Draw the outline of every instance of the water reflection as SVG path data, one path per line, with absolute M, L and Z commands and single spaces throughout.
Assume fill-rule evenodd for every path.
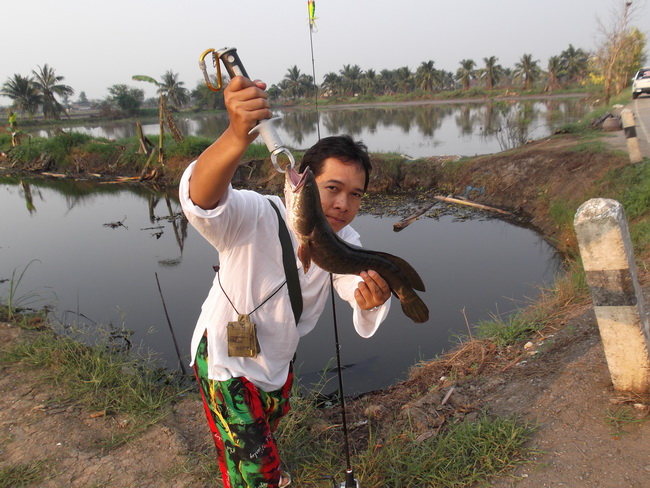
M 35 259 L 39 260 L 24 276 L 19 294 L 35 291 L 55 307 L 54 316 L 59 322 L 97 323 L 135 330 L 130 340 L 160 353 L 169 367 L 176 368 L 178 363 L 161 300 L 162 294 L 184 357 L 189 357 L 189 340 L 203 302 L 215 277 L 213 266 L 219 261 L 215 250 L 182 218 L 175 190 L 152 190 L 144 187 L 81 182 L 0 178 L 0 226 L 6 231 L 0 234 L 0 282 Z M 430 358 L 448 348 L 456 334 L 467 333 L 461 308 L 473 324 L 493 311 L 508 312 L 527 297 L 534 297 L 539 283 L 550 282 L 561 263 L 551 247 L 532 231 L 494 220 L 456 222 L 450 217 L 420 219 L 398 234 L 391 229 L 396 219 L 360 215 L 354 223 L 368 247 L 380 242 L 381 250 L 406 258 L 425 280 L 427 292 L 421 295 L 432 313 L 430 323 L 414 324 L 404 317 L 397 302 L 377 334 L 367 341 L 358 337 L 350 326 L 348 305 L 338 306 L 343 362 L 352 366 L 346 370 L 346 387 L 351 394 L 384 387 L 403 377 L 409 367 L 422 358 Z M 321 378 L 321 371 L 334 355 L 331 312 L 328 308 L 315 330 L 301 340 L 296 367 L 306 385 Z M 6 296 L 7 284 L 0 284 L 0 296 Z M 162 293 L 157 290 L 158 276 Z
M 497 152 L 523 143 L 532 138 L 544 137 L 560 126 L 580 119 L 590 108 L 583 97 L 557 99 L 506 101 L 482 103 L 414 104 L 332 107 L 321 107 L 318 114 L 314 109 L 285 109 L 274 112 L 282 118 L 276 124 L 279 134 L 286 145 L 299 149 L 309 147 L 317 141 L 319 121 L 321 137 L 346 133 L 362 140 L 375 152 L 394 152 L 414 157 L 424 157 L 438 155 L 471 155 Z M 176 116 L 177 124 L 182 133 L 214 138 L 227 128 L 227 116 L 222 113 L 188 116 Z M 136 131 L 134 122 L 114 122 L 68 129 L 111 139 L 135 137 Z M 157 134 L 159 130 L 157 122 L 142 124 L 145 134 Z M 42 130 L 34 135 L 51 136 L 51 131 Z

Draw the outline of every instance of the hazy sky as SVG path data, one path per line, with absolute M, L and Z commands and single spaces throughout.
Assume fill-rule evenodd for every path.
M 0 84 L 15 74 L 26 76 L 47 62 L 75 90 L 74 101 L 82 90 L 92 99 L 104 99 L 110 85 L 125 84 L 144 89 L 148 97 L 155 95 L 154 85 L 130 80 L 133 75 L 144 74 L 158 79 L 167 69 L 178 73 L 188 89 L 193 89 L 202 78 L 198 65 L 199 55 L 207 48 L 236 47 L 250 76 L 264 80 L 270 85 L 279 82 L 294 64 L 305 74 L 312 74 L 309 27 L 306 0 L 203 0 L 110 0 L 19 0 L 2 4 L 2 46 L 0 50 Z M 532 54 L 544 69 L 549 57 L 559 54 L 570 45 L 591 51 L 602 39 L 597 22 L 598 17 L 607 25 L 612 11 L 622 0 L 330 0 L 316 0 L 317 33 L 313 35 L 315 65 L 317 83 L 328 72 L 338 72 L 345 64 L 358 65 L 363 69 L 395 69 L 407 65 L 413 72 L 422 61 L 434 60 L 436 68 L 455 72 L 461 59 L 472 58 L 480 68 L 485 57 L 496 56 L 503 67 L 513 67 L 523 54 Z M 646 5 L 632 22 L 648 36 L 650 32 L 650 6 Z M 9 104 L 9 98 L 0 97 L 0 104 Z

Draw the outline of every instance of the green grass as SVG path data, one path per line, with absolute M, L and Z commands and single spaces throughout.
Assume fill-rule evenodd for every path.
M 149 418 L 161 416 L 161 409 L 169 404 L 179 393 L 178 387 L 170 373 L 156 366 L 155 359 L 133 353 L 124 353 L 113 349 L 109 338 L 94 346 L 87 345 L 72 337 L 62 336 L 49 329 L 39 333 L 32 339 L 15 344 L 0 353 L 0 362 L 11 363 L 17 362 L 38 370 L 41 374 L 43 381 L 56 386 L 63 400 L 77 402 L 95 410 L 110 413 L 122 413 Z
M 72 162 L 70 156 L 72 147 L 80 147 L 92 140 L 91 136 L 75 132 L 56 135 L 50 138 L 28 138 L 18 146 L 11 149 L 11 159 L 20 163 L 26 164 L 38 159 L 48 159 L 55 162 L 60 167 L 68 167 Z
M 646 418 L 641 418 L 637 413 L 633 411 L 631 407 L 624 406 L 626 407 L 614 408 L 610 408 L 606 411 L 604 421 L 611 429 L 612 436 L 620 436 L 626 433 L 625 428 L 633 424 L 643 422 Z
M 647 215 L 650 208 L 650 160 L 646 159 L 642 162 L 635 165 L 630 165 L 610 171 L 604 180 L 602 185 L 603 189 L 611 194 L 611 198 L 615 198 L 624 206 L 626 214 L 630 219 L 634 219 Z
M 0 488 L 15 488 L 31 486 L 45 479 L 47 466 L 42 461 L 32 463 L 16 465 L 2 468 L 0 468 Z
M 484 340 L 486 339 L 492 342 L 498 347 L 504 347 L 526 341 L 530 338 L 533 333 L 543 328 L 544 323 L 536 321 L 530 318 L 526 310 L 521 310 L 513 313 L 504 318 L 493 314 L 491 318 L 479 321 L 476 327 L 475 336 L 477 339 Z
M 551 219 L 556 225 L 559 228 L 567 228 L 573 226 L 573 221 L 577 208 L 575 204 L 570 204 L 564 201 L 554 201 L 549 206 L 548 212 Z
M 5 313 L 3 315 L 10 321 L 15 319 L 18 314 L 41 300 L 42 297 L 34 291 L 30 291 L 23 294 L 18 289 L 29 267 L 36 262 L 41 262 L 35 259 L 28 263 L 18 275 L 16 269 L 13 270 L 11 277 L 7 279 L 8 283 L 8 289 L 5 296 L 0 302 Z
M 525 462 L 533 451 L 525 446 L 535 430 L 530 424 L 523 424 L 513 418 L 493 418 L 483 417 L 475 421 L 466 421 L 452 426 L 449 431 L 422 441 L 418 440 L 418 433 L 408 430 L 396 431 L 380 444 L 371 441 L 365 452 L 354 457 L 353 463 L 359 478 L 368 486 L 452 488 L 470 486 L 475 483 L 486 483 L 493 476 L 502 474 Z

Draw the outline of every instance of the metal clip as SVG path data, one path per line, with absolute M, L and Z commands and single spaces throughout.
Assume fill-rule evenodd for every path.
M 222 78 L 218 54 L 216 50 L 211 48 L 204 51 L 201 55 L 199 61 L 199 66 L 203 74 L 206 84 L 211 91 L 216 92 L 221 91 L 222 87 Z M 207 69 L 205 61 L 205 57 L 211 52 L 213 61 L 213 66 L 216 68 L 217 74 L 216 78 L 217 82 L 217 87 L 214 87 L 211 82 Z

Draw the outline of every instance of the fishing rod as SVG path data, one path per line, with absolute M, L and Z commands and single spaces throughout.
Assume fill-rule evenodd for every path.
M 237 49 L 233 47 L 220 49 L 221 50 L 209 49 L 205 50 L 201 55 L 199 61 L 199 67 L 203 73 L 206 84 L 210 90 L 217 92 L 222 89 L 222 81 L 221 70 L 219 60 L 223 63 L 231 79 L 237 76 L 243 76 L 250 79 L 237 52 Z M 277 163 L 277 158 L 280 154 L 284 154 L 289 160 L 289 165 L 292 169 L 295 165 L 295 160 L 292 154 L 286 146 L 282 142 L 273 124 L 280 117 L 275 117 L 261 121 L 248 133 L 261 135 L 271 155 L 271 161 L 278 172 L 283 173 L 286 171 Z M 217 87 L 213 86 L 208 73 L 205 58 L 212 53 L 213 64 L 217 72 Z
M 355 477 L 351 462 L 349 439 L 347 423 L 344 389 L 342 371 L 342 366 L 336 309 L 333 282 L 333 276 L 330 272 L 330 289 L 333 317 L 337 366 L 337 371 L 341 409 L 342 424 L 344 440 L 344 446 L 346 462 L 346 471 L 344 480 L 338 485 L 334 480 L 334 488 L 360 488 L 360 483 Z M 309 0 L 308 4 L 311 58 L 312 64 L 312 76 L 314 87 L 315 105 L 317 120 L 317 134 L 319 142 L 321 138 L 320 129 L 320 120 L 318 106 L 318 100 L 319 90 L 316 82 L 315 65 L 313 42 L 313 33 L 318 32 L 315 23 L 315 0 Z
M 333 281 L 333 276 L 330 272 L 330 289 L 333 317 L 338 376 L 340 404 L 341 404 L 341 412 L 344 441 L 344 447 L 346 459 L 346 469 L 345 480 L 339 484 L 340 488 L 361 488 L 357 479 L 355 479 L 353 469 L 351 465 L 351 460 L 347 425 L 345 401 L 342 372 L 342 367 L 336 310 Z

